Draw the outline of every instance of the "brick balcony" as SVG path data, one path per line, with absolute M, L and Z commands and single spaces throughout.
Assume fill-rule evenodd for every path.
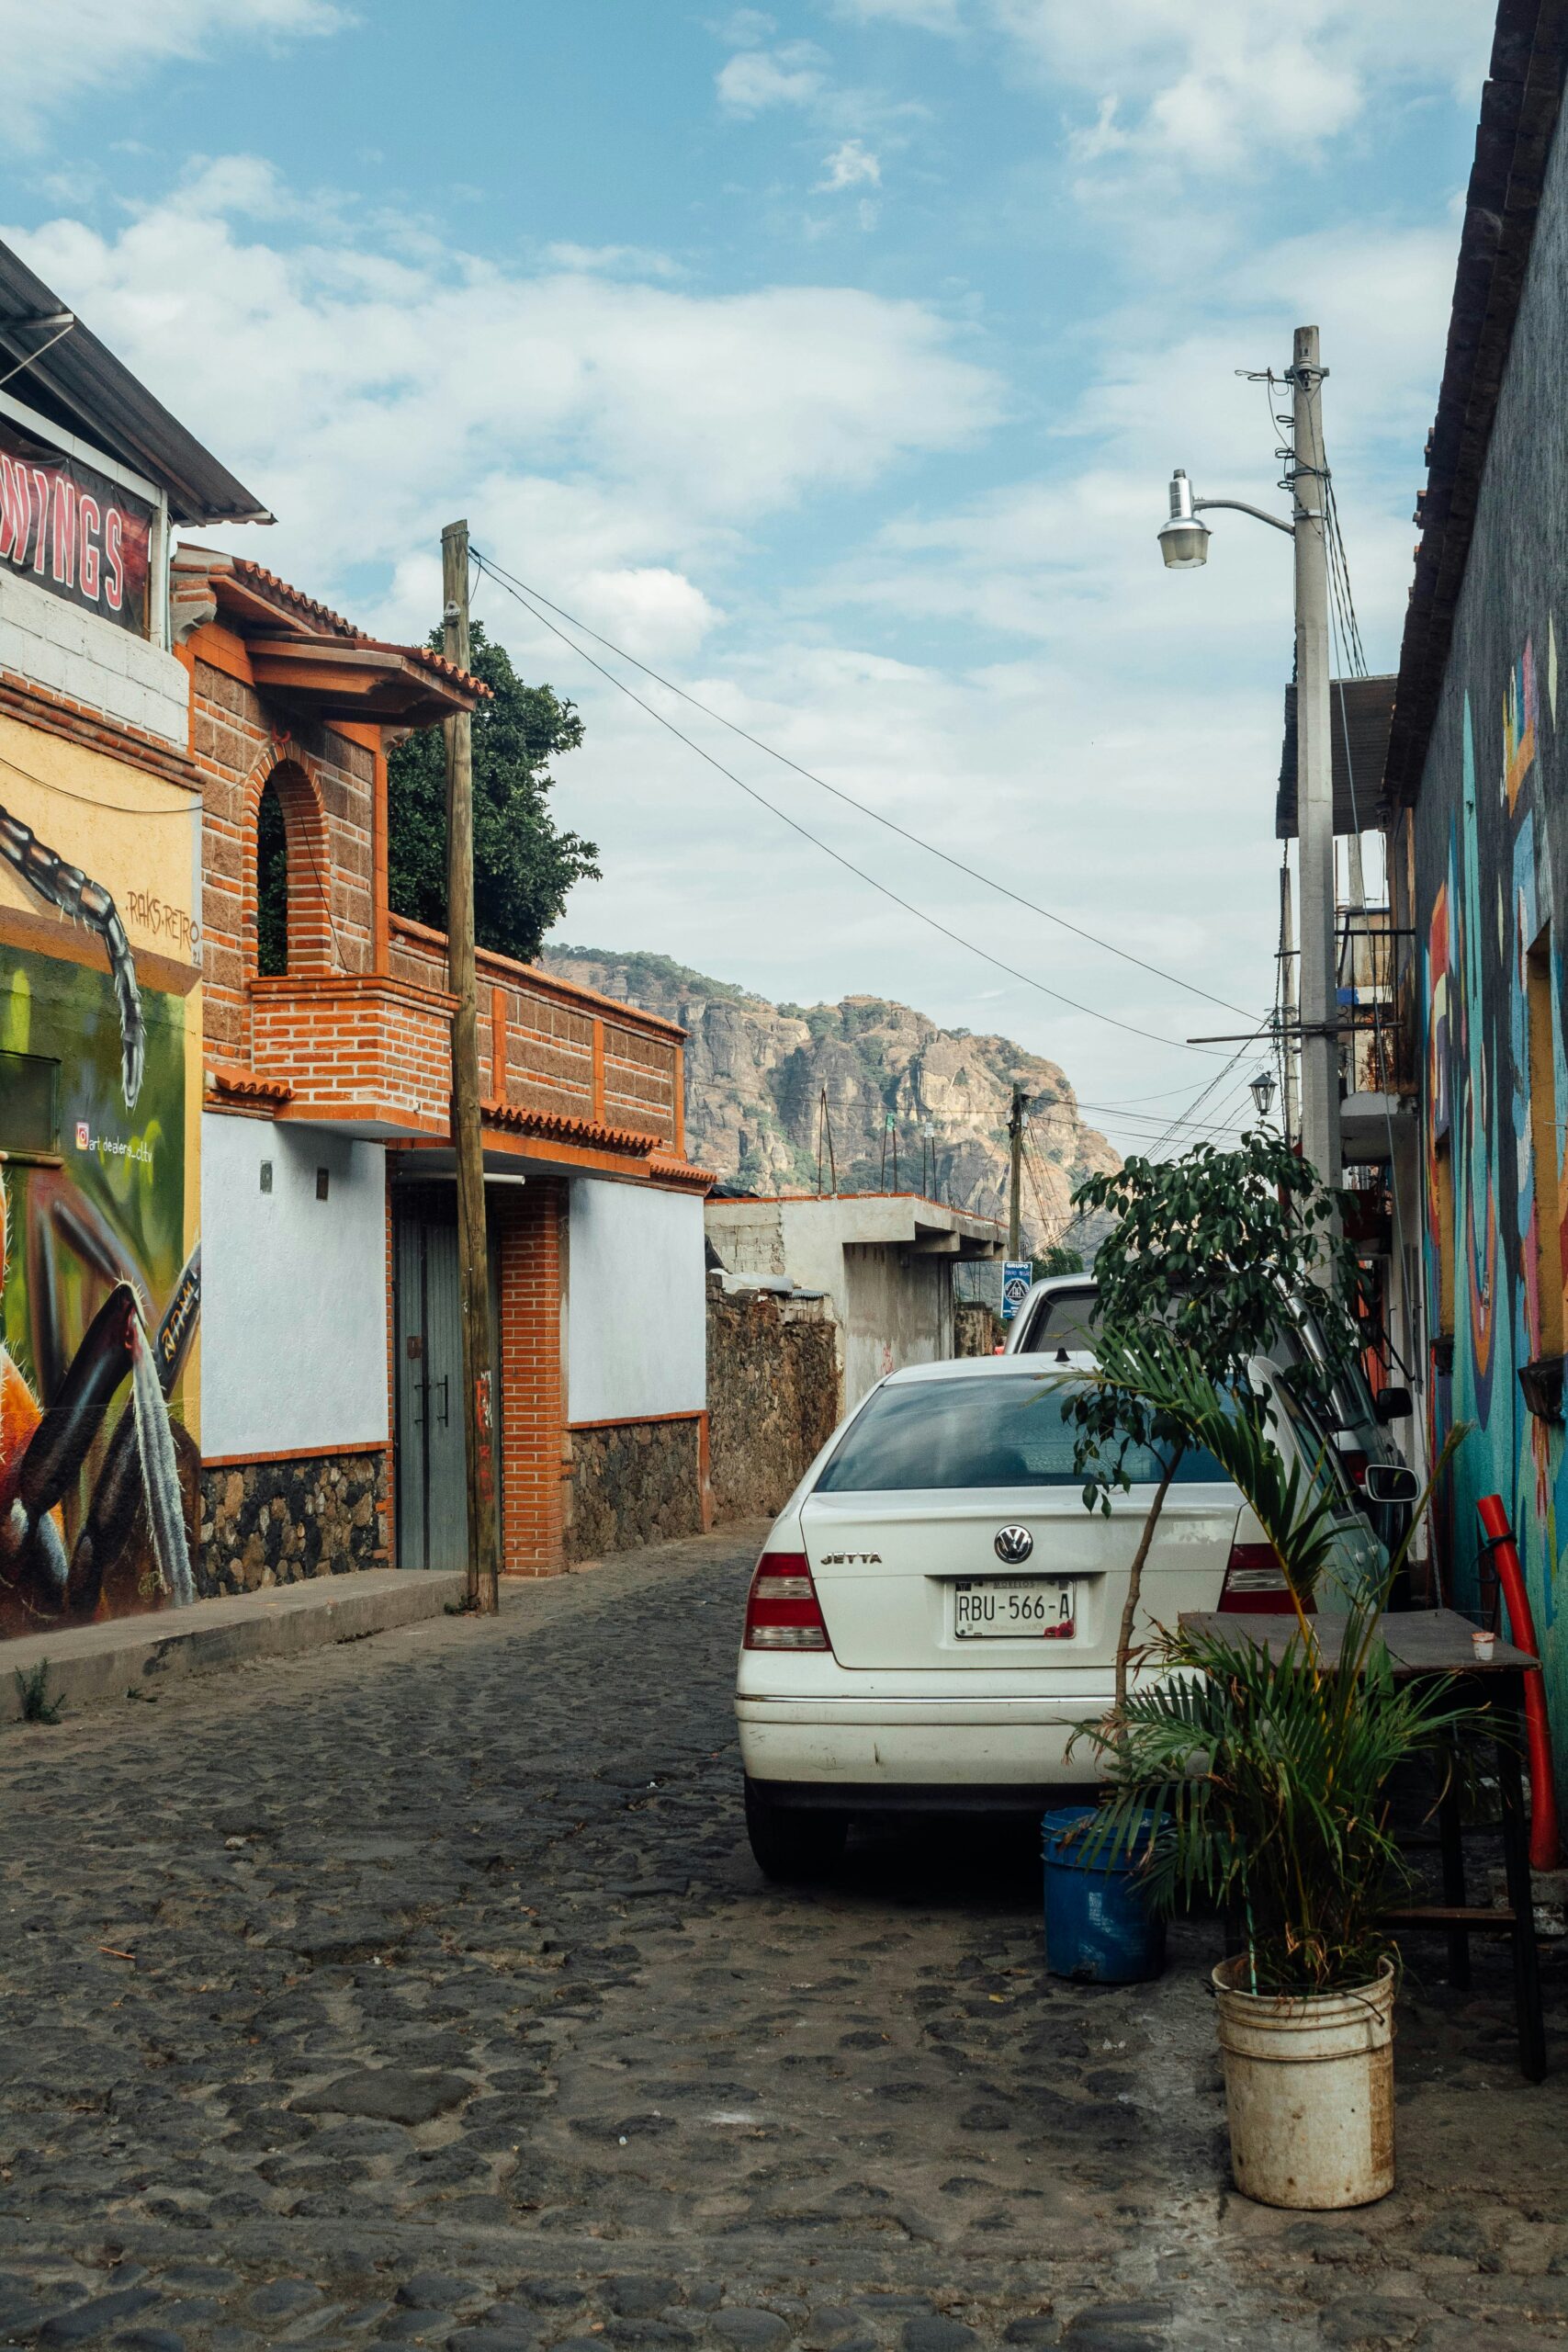
M 279 1115 L 352 1132 L 368 1138 L 440 1138 L 448 1133 L 451 997 L 386 976 L 289 975 L 250 981 L 254 1078 L 270 1091 L 286 1085 L 288 1095 L 278 1097 Z M 220 1070 L 220 1091 L 240 1094 L 243 1082 Z
M 684 1163 L 682 1034 L 672 1023 L 483 950 L 478 959 L 479 1039 L 487 1149 L 561 1164 L 645 1176 L 664 1186 L 703 1188 L 708 1179 Z M 389 972 L 378 975 L 312 973 L 251 978 L 246 984 L 253 1055 L 249 1068 L 220 1061 L 211 1074 L 217 1096 L 286 1118 L 389 1141 L 443 1143 L 449 1137 L 451 1014 L 444 938 L 395 916 L 390 922 Z
M 576 1131 L 584 1148 L 683 1159 L 682 1035 L 673 1024 L 502 956 L 480 950 L 477 961 L 479 1040 L 487 1121 L 502 1131 L 569 1142 Z M 442 935 L 398 917 L 391 918 L 390 961 L 393 976 L 423 989 L 444 989 L 446 982 L 446 944 Z

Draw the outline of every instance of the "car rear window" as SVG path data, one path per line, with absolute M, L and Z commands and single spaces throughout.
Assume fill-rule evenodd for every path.
M 1070 1351 L 1093 1352 L 1100 1323 L 1100 1299 L 1096 1289 L 1051 1294 L 1036 1305 L 1018 1350 L 1019 1353 L 1053 1352 L 1064 1348 Z
M 1085 1473 L 1075 1465 L 1076 1427 L 1066 1416 L 1071 1392 L 1035 1374 L 1015 1376 L 921 1381 L 879 1390 L 850 1427 L 818 1482 L 818 1491 L 886 1491 L 1013 1487 L 1071 1487 L 1081 1486 Z M 1176 1483 L 1229 1483 L 1220 1464 L 1203 1449 L 1188 1449 L 1176 1467 Z M 1156 1484 L 1164 1465 L 1154 1450 L 1128 1444 L 1122 1456 L 1122 1471 L 1132 1484 Z

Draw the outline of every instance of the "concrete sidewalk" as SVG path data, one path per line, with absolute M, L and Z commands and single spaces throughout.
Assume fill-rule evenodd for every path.
M 20 1719 L 20 1702 L 12 1670 L 28 1676 L 47 1661 L 49 1695 L 73 1708 L 125 1698 L 127 1691 L 211 1668 L 296 1655 L 438 1616 L 464 1596 L 464 1574 L 382 1570 L 318 1577 L 229 1599 L 200 1600 L 186 1609 L 56 1630 L 0 1644 L 0 1722 Z

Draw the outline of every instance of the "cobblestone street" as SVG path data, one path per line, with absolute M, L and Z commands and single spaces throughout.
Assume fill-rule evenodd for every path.
M 0 2342 L 164 2351 L 405 2343 L 479 2352 L 602 2344 L 954 2352 L 973 2343 L 1148 2352 L 1159 2347 L 1407 2346 L 1502 2352 L 1568 2340 L 1563 1971 L 1547 1965 L 1553 2076 L 1533 2091 L 1518 2078 L 1503 1961 L 1479 1950 L 1475 1994 L 1412 1985 L 1401 2008 L 1399 2192 L 1370 2211 L 1305 2219 L 1249 2206 L 1230 2192 L 1203 1930 L 1181 1929 L 1159 1985 L 1100 1992 L 1053 1982 L 1043 1971 L 1036 1841 L 1026 1829 L 860 1838 L 834 1885 L 806 1895 L 767 1889 L 746 1849 L 729 1701 L 750 1530 L 649 1553 L 507 1596 L 500 1626 L 457 1619 L 181 1686 L 160 1699 L 3 1734 L 6 1903 L 0 2181 Z

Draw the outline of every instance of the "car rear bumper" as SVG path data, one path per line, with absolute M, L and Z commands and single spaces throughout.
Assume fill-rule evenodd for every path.
M 1057 1698 L 958 1698 L 949 1699 L 740 1697 L 735 1703 L 744 1771 L 778 1801 L 808 1801 L 807 1791 L 851 1806 L 913 1803 L 940 1790 L 954 1804 L 995 1804 L 1001 1791 L 1021 1804 L 1051 1788 L 1092 1787 L 1104 1775 L 1099 1751 L 1089 1736 L 1072 1737 L 1080 1725 L 1101 1719 L 1112 1702 L 1109 1681 L 1104 1691 Z
M 1057 1780 L 1027 1782 L 889 1783 L 751 1781 L 752 1790 L 770 1804 L 795 1811 L 813 1811 L 862 1815 L 910 1813 L 929 1815 L 1018 1815 L 1035 1818 L 1055 1806 L 1091 1796 L 1091 1787 L 1084 1782 Z

